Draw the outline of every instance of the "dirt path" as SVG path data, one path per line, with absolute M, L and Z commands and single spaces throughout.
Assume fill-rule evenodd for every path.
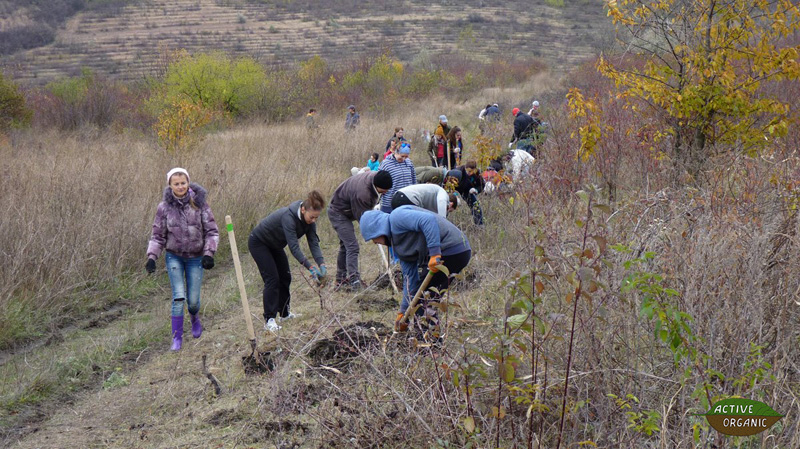
M 135 304 L 135 300 L 124 300 L 116 303 L 107 309 L 99 312 L 98 315 L 90 316 L 60 328 L 42 337 L 17 347 L 0 351 L 0 368 L 10 360 L 15 357 L 24 356 L 36 350 L 48 345 L 52 345 L 69 338 L 77 331 L 105 327 L 124 317 L 126 312 L 130 310 Z M 168 290 L 163 289 L 159 291 L 163 299 L 163 293 Z
M 96 394 L 116 371 L 120 382 L 144 366 L 169 343 L 167 323 L 169 311 L 169 286 L 159 287 L 146 296 L 118 302 L 108 309 L 69 325 L 48 336 L 32 342 L 22 347 L 0 353 L 0 370 L 3 379 L 0 383 L 0 393 L 5 401 L 15 400 L 20 404 L 10 412 L 0 411 L 0 446 L 4 446 L 40 430 L 43 423 L 60 410 L 80 402 L 83 396 Z M 230 278 L 227 267 L 222 266 L 220 271 L 207 273 L 202 308 L 206 327 L 213 327 L 216 317 L 227 315 L 235 304 L 230 299 Z M 74 365 L 75 378 L 57 379 L 53 382 L 52 376 L 63 372 L 68 365 Z M 92 371 L 86 378 L 81 378 L 80 373 L 88 365 Z M 40 400 L 37 389 L 43 389 L 43 395 Z
M 326 291 L 326 311 L 320 312 L 319 296 L 303 282 L 301 274 L 294 272 L 293 309 L 302 315 L 298 320 L 286 322 L 278 338 L 262 330 L 259 279 L 253 262 L 244 260 L 246 282 L 260 351 L 271 351 L 280 362 L 276 372 L 263 375 L 245 375 L 241 359 L 250 353 L 232 268 L 204 284 L 203 298 L 205 315 L 203 337 L 195 340 L 186 334 L 182 351 L 173 353 L 168 350 L 168 337 L 164 336 L 134 355 L 121 373 L 120 382 L 111 383 L 108 376 L 97 378 L 93 386 L 73 395 L 69 401 L 40 407 L 34 415 L 7 434 L 1 446 L 20 448 L 102 447 L 107 448 L 162 447 L 230 447 L 253 440 L 254 431 L 246 414 L 260 411 L 264 398 L 254 392 L 264 383 L 282 375 L 288 379 L 303 371 L 306 363 L 301 355 L 307 352 L 312 343 L 338 329 L 339 314 L 346 309 L 348 319 L 377 319 L 390 323 L 395 303 L 389 290 L 354 296 Z M 137 322 L 160 329 L 166 329 L 167 304 L 163 299 L 148 298 L 147 309 L 109 324 L 105 333 L 124 332 Z M 280 417 L 261 418 L 257 441 L 268 435 L 280 436 L 287 427 L 302 434 L 314 424 Z M 202 370 L 202 357 L 206 355 L 208 371 L 217 380 L 222 392 L 217 396 L 214 386 Z M 97 329 L 89 341 L 105 338 Z M 29 355 L 44 351 L 47 346 L 29 351 Z M 72 341 L 84 335 L 73 335 Z

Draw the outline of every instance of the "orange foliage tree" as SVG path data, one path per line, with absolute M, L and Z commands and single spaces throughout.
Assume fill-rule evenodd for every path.
M 644 57 L 643 65 L 629 64 L 623 60 L 600 59 L 597 69 L 616 83 L 622 97 L 630 100 L 629 105 L 642 111 L 649 108 L 667 118 L 656 137 L 662 139 L 668 137 L 677 162 L 685 164 L 690 173 L 697 173 L 709 157 L 720 151 L 736 150 L 749 154 L 756 154 L 775 139 L 786 134 L 790 121 L 788 99 L 765 95 L 763 84 L 768 81 L 797 80 L 800 76 L 799 45 L 786 44 L 787 38 L 800 28 L 800 12 L 792 0 L 606 0 L 606 7 L 627 49 L 627 53 Z

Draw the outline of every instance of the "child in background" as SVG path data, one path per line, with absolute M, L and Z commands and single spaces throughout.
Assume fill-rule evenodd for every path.
M 367 162 L 367 166 L 369 167 L 370 171 L 378 171 L 380 163 L 378 153 L 372 153 L 371 157 Z
M 398 148 L 400 144 L 400 140 L 396 137 L 392 137 L 389 141 L 388 146 L 389 144 L 389 147 L 386 151 L 383 156 L 384 159 L 393 153 Z

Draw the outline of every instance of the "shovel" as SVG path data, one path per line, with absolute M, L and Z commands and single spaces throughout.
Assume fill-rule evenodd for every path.
M 262 359 L 261 354 L 256 352 L 256 339 L 253 325 L 250 313 L 248 300 L 243 277 L 232 221 L 230 216 L 226 215 L 225 219 L 226 223 L 226 227 L 230 241 L 231 252 L 233 260 L 242 304 L 251 348 L 251 354 L 242 358 L 246 373 L 249 370 L 263 372 L 272 369 L 272 361 L 267 358 L 266 362 Z
M 404 315 L 396 324 L 402 325 L 408 320 L 409 316 L 413 312 L 423 293 L 428 286 L 434 274 L 434 273 L 429 270 L 427 274 L 406 311 Z
M 386 269 L 386 273 L 389 278 L 392 287 L 393 287 L 394 292 L 400 293 L 396 284 L 386 255 L 383 251 L 383 245 L 377 245 L 380 252 Z

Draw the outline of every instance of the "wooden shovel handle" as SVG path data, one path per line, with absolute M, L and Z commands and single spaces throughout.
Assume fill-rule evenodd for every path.
M 429 270 L 427 274 L 406 311 L 404 315 L 399 321 L 398 323 L 401 324 L 405 323 L 408 319 L 411 312 L 417 304 L 422 295 L 424 291 L 428 286 L 434 274 L 434 273 Z
M 230 241 L 231 252 L 233 260 L 242 304 L 249 338 L 253 345 L 255 342 L 255 334 L 249 308 L 249 305 L 242 272 L 232 221 L 230 215 L 225 215 L 226 226 Z
M 390 268 L 387 256 L 384 254 L 383 249 L 384 245 L 377 244 L 377 246 L 381 254 L 383 260 L 387 275 L 389 278 L 392 287 L 393 287 L 394 291 L 399 293 L 399 290 L 396 284 Z

